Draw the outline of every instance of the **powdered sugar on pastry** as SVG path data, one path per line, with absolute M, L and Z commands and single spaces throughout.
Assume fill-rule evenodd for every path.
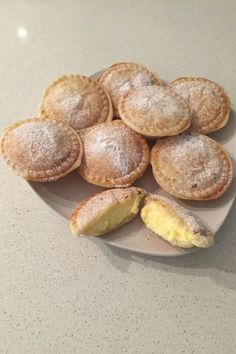
M 180 78 L 171 83 L 169 86 L 172 90 L 188 101 L 193 113 L 192 129 L 198 132 L 203 133 L 208 133 L 217 130 L 221 128 L 227 123 L 229 115 L 230 109 L 230 103 L 229 98 L 221 86 L 209 80 L 201 78 Z
M 12 145 L 12 149 L 15 150 L 11 152 L 17 157 L 26 162 L 30 160 L 31 169 L 42 169 L 42 165 L 45 168 L 50 168 L 54 165 L 58 163 L 69 154 L 71 147 L 71 142 L 63 132 L 63 128 L 58 125 L 47 122 L 41 123 L 30 123 L 23 125 L 12 131 L 11 136 L 11 140 L 17 141 L 17 145 Z
M 160 85 L 161 83 L 160 79 L 143 66 L 133 63 L 119 63 L 112 66 L 105 71 L 99 80 L 102 84 L 107 90 L 111 97 L 114 111 L 115 115 L 119 116 L 118 108 L 118 104 L 121 96 L 132 89 L 134 89 L 145 86 Z
M 191 111 L 186 101 L 185 101 L 179 96 L 169 90 L 159 86 L 148 86 L 150 87 L 141 88 L 131 91 L 121 97 L 119 104 L 119 114 L 126 124 L 136 131 L 144 135 L 152 137 L 175 135 L 181 132 L 189 127 L 191 120 Z
M 116 185 L 116 180 L 118 185 L 126 182 L 125 181 L 136 179 L 138 175 L 137 170 L 143 173 L 148 163 L 148 147 L 144 139 L 127 127 L 120 121 L 113 121 L 115 122 L 98 125 L 83 131 L 81 136 L 84 144 L 84 157 L 81 166 L 79 170 L 84 177 L 90 179 L 102 179 Z
M 50 121 L 42 120 L 36 118 L 16 123 L 7 129 L 1 141 L 1 148 L 3 156 L 9 165 L 19 174 L 24 178 L 41 182 L 55 180 L 63 176 L 79 166 L 81 162 L 82 152 L 83 152 L 81 140 L 74 130 L 63 124 Z
M 83 129 L 98 123 L 102 123 L 108 120 L 109 122 L 112 118 L 112 107 L 110 98 L 102 86 L 96 81 L 86 77 L 78 75 L 73 75 L 69 76 L 63 76 L 53 83 L 45 92 L 40 109 L 41 116 L 46 118 L 64 121 L 72 127 L 77 130 Z
M 158 141 L 152 149 L 151 160 L 154 175 L 158 183 L 168 192 L 180 198 L 187 199 L 214 199 L 220 196 L 228 187 L 232 179 L 232 164 L 229 157 L 222 147 L 218 143 L 204 135 L 199 135 L 195 136 L 188 134 L 183 134 L 178 136 L 162 139 Z
M 91 139 L 91 144 L 86 145 L 86 152 L 85 152 L 97 157 L 99 160 L 99 156 L 106 159 L 108 163 L 112 165 L 114 172 L 119 174 L 119 176 L 124 176 L 130 173 L 130 171 L 136 168 L 142 159 L 142 151 L 131 135 L 128 129 L 122 129 L 118 126 L 114 125 L 110 125 L 109 127 L 104 127 L 98 126 L 91 131 L 92 132 L 88 134 L 88 138 Z

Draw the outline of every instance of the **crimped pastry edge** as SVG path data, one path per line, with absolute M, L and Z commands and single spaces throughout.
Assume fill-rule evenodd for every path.
M 139 141 L 142 147 L 143 155 L 142 160 L 137 168 L 128 175 L 118 178 L 113 178 L 91 175 L 88 173 L 86 168 L 83 168 L 83 159 L 80 166 L 78 170 L 77 170 L 80 175 L 87 181 L 95 185 L 110 188 L 114 187 L 112 188 L 128 187 L 134 183 L 138 178 L 142 177 L 147 168 L 149 163 L 149 159 L 150 155 L 149 148 L 144 138 L 139 134 L 135 132 L 128 127 L 120 120 L 112 121 L 112 124 L 123 126 L 131 130 L 132 134 L 135 134 Z M 93 127 L 83 130 L 86 132 L 93 128 Z
M 230 185 L 232 181 L 233 177 L 233 167 L 232 162 L 228 153 L 223 146 L 213 139 L 207 136 L 204 136 L 208 139 L 212 141 L 217 145 L 228 164 L 229 166 L 229 172 L 227 182 L 222 187 L 211 193 L 207 194 L 203 197 L 199 196 L 200 197 L 194 196 L 187 196 L 177 192 L 175 188 L 172 189 L 167 187 L 163 181 L 158 174 L 159 169 L 156 165 L 156 160 L 155 156 L 159 153 L 155 150 L 157 149 L 157 145 L 161 143 L 162 139 L 158 140 L 153 147 L 150 154 L 150 161 L 152 168 L 153 175 L 156 181 L 160 186 L 161 188 L 173 196 L 177 198 L 188 200 L 202 200 L 200 201 L 214 200 L 218 198 L 224 194 L 226 192 Z M 167 138 L 162 138 L 165 139 L 169 139 Z M 201 135 L 203 134 L 198 134 Z
M 7 155 L 4 148 L 4 143 L 5 139 L 9 132 L 13 131 L 16 128 L 26 123 L 31 122 L 42 122 L 41 118 L 34 117 L 36 118 L 30 118 L 14 123 L 5 129 L 3 136 L 0 141 L 0 148 L 1 154 L 7 164 L 16 174 L 25 179 L 28 180 L 40 182 L 44 182 L 55 181 L 62 177 L 66 175 L 79 166 L 82 160 L 83 151 L 83 147 L 81 139 L 79 135 L 70 127 L 62 122 L 52 121 L 54 120 L 47 120 L 51 123 L 54 123 L 63 127 L 70 136 L 74 136 L 73 141 L 73 148 L 75 145 L 75 140 L 77 137 L 78 145 L 78 153 L 76 157 L 77 158 L 73 158 L 73 163 L 67 168 L 63 172 L 52 175 L 46 175 L 49 170 L 43 171 L 45 170 L 36 171 L 30 170 L 32 169 L 27 169 L 23 170 L 10 160 Z M 31 173 L 36 175 L 33 177 L 28 177 Z M 72 163 L 72 158 L 67 160 L 67 164 L 70 159 Z M 45 171 L 45 176 L 42 177 L 42 175 Z
M 51 83 L 43 92 L 41 100 L 38 109 L 39 114 L 39 118 L 44 119 L 54 120 L 56 121 L 55 117 L 51 117 L 49 113 L 45 110 L 44 106 L 44 102 L 48 94 L 51 90 L 52 88 L 56 86 L 60 83 L 66 80 L 74 79 L 78 78 L 86 80 L 93 84 L 97 91 L 99 88 L 99 91 L 103 90 L 108 101 L 108 115 L 104 122 L 112 121 L 113 117 L 113 110 L 111 98 L 109 94 L 102 84 L 98 82 L 98 81 L 86 76 L 80 75 L 63 75 Z M 61 121 L 67 124 L 69 124 L 63 119 L 58 119 L 58 121 Z
M 169 83 L 166 87 L 170 89 L 178 82 L 202 81 L 206 82 L 211 83 L 219 87 L 225 100 L 226 110 L 225 108 L 225 113 L 223 119 L 216 124 L 218 119 L 218 116 L 213 120 L 209 123 L 205 125 L 199 130 L 197 132 L 200 134 L 208 134 L 219 130 L 225 126 L 229 120 L 231 108 L 231 104 L 230 99 L 228 94 L 222 86 L 215 82 L 211 80 L 201 77 L 180 77 Z
M 124 94 L 120 99 L 118 107 L 119 114 L 121 118 L 124 122 L 125 124 L 138 133 L 148 138 L 150 138 L 154 139 L 159 137 L 170 136 L 179 134 L 188 129 L 191 124 L 192 116 L 192 112 L 186 100 L 171 90 L 163 87 L 163 89 L 166 89 L 170 94 L 170 95 L 175 97 L 180 101 L 181 101 L 183 105 L 189 109 L 189 120 L 186 120 L 186 124 L 184 126 L 182 121 L 180 121 L 178 125 L 174 126 L 176 127 L 176 131 L 174 132 L 170 132 L 169 128 L 162 129 L 162 132 L 157 132 L 153 135 L 153 129 L 149 123 L 146 128 L 145 126 L 146 131 L 144 131 L 131 122 L 127 116 L 124 109 L 125 101 L 128 97 L 138 90 L 144 89 L 142 88 L 134 90 L 131 90 Z

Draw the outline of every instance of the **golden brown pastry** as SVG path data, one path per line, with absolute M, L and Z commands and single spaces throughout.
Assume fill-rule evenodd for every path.
M 218 130 L 225 126 L 228 121 L 230 112 L 230 101 L 228 95 L 222 87 L 212 81 L 202 78 L 183 77 L 176 80 L 169 84 L 168 87 L 185 99 L 186 99 L 193 112 L 193 118 L 191 127 L 193 131 L 200 133 L 205 134 Z
M 76 130 L 82 129 L 101 123 L 112 120 L 113 114 L 111 100 L 105 89 L 96 81 L 84 76 L 78 75 L 72 75 L 68 76 L 62 76 L 48 87 L 44 93 L 39 110 L 41 117 L 64 122 L 68 124 Z
M 141 217 L 146 226 L 152 231 L 169 242 L 174 246 L 177 246 L 185 248 L 190 248 L 194 246 L 201 247 L 210 247 L 214 242 L 212 233 L 200 220 L 200 219 L 189 210 L 180 204 L 172 198 L 165 196 L 150 194 L 145 199 L 145 205 L 141 211 Z
M 83 150 L 81 139 L 75 131 L 67 125 L 47 120 L 43 121 L 37 118 L 34 118 L 15 123 L 6 130 L 1 140 L 1 153 L 6 162 L 17 174 L 26 179 L 41 182 L 54 181 L 66 175 L 73 170 L 80 166 Z
M 228 188 L 232 180 L 232 163 L 227 153 L 221 145 L 209 137 L 202 135 L 195 136 L 190 134 L 183 134 L 172 137 L 166 137 L 158 140 L 152 149 L 151 154 L 151 163 L 154 177 L 159 185 L 167 192 L 179 198 L 197 200 L 206 200 L 215 199 L 221 196 Z
M 161 85 L 161 81 L 159 77 L 151 72 L 145 67 L 139 64 L 132 63 L 128 62 L 121 62 L 113 65 L 106 70 L 102 75 L 98 81 L 103 85 L 110 95 L 112 100 L 114 115 L 119 118 L 118 106 L 120 97 L 130 90 L 135 89 L 139 87 L 143 87 L 155 85 Z
M 149 148 L 144 138 L 140 135 L 129 128 L 120 119 L 112 122 L 100 124 L 84 130 L 81 134 L 84 148 L 84 153 L 81 165 L 78 171 L 87 181 L 93 184 L 106 187 L 126 187 L 131 185 L 134 181 L 142 176 L 149 162 Z
M 191 120 L 191 111 L 186 101 L 172 91 L 156 85 L 157 86 L 152 86 L 144 87 L 134 90 L 128 92 L 122 96 L 119 102 L 119 114 L 123 121 L 132 129 L 141 134 L 151 138 L 176 135 L 184 131 L 190 126 Z
M 87 236 L 97 236 L 102 235 L 115 229 L 133 219 L 139 211 L 141 203 L 146 193 L 143 189 L 134 187 L 123 189 L 110 189 L 96 194 L 81 202 L 72 214 L 70 221 L 70 227 L 71 231 L 74 235 Z

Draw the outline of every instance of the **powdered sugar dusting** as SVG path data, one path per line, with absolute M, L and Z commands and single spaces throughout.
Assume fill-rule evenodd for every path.
M 187 100 L 193 112 L 194 119 L 193 120 L 192 126 L 200 131 L 203 127 L 211 122 L 219 116 L 219 120 L 224 117 L 227 113 L 225 112 L 226 106 L 227 108 L 226 98 L 222 91 L 221 87 L 213 82 L 207 80 L 201 79 L 193 79 L 195 78 L 187 80 L 178 80 L 169 86 L 173 89 L 176 93 L 182 97 Z
M 78 76 L 72 77 L 64 77 L 64 80 L 59 80 L 57 84 L 53 84 L 48 90 L 42 105 L 43 110 L 43 114 L 57 120 L 62 120 L 64 121 L 76 130 L 84 129 L 95 124 L 101 123 L 107 120 L 110 115 L 110 102 L 105 92 L 100 85 L 93 80 Z
M 40 170 L 44 168 L 49 169 L 56 167 L 58 163 L 67 157 L 71 149 L 70 140 L 65 135 L 60 126 L 50 122 L 28 122 L 16 128 L 10 133 L 11 140 L 16 143 L 11 145 L 13 150 L 12 152 L 15 156 L 15 160 L 19 159 L 23 163 L 28 167 L 30 163 L 31 169 Z
M 72 111 L 76 109 L 78 109 L 78 107 L 81 103 L 82 101 L 82 97 L 78 94 L 74 95 L 71 95 L 68 97 L 65 96 L 64 98 L 57 102 L 57 108 L 62 110 L 66 113 L 70 113 Z
M 120 95 L 120 96 L 124 94 L 130 90 L 136 88 L 142 87 L 143 86 L 147 86 L 152 84 L 152 79 L 143 72 L 139 72 L 135 73 L 130 72 L 133 74 L 128 78 L 124 75 L 118 76 L 114 82 L 114 86 L 118 91 Z
M 139 145 L 137 141 L 134 137 L 126 127 L 121 127 L 111 123 L 106 125 L 102 124 L 94 127 L 88 135 L 88 144 L 85 144 L 85 155 L 97 158 L 98 161 L 102 159 L 103 163 L 103 168 L 106 168 L 106 166 L 110 166 L 116 175 L 120 177 L 124 176 L 132 172 L 140 163 L 142 159 L 142 149 Z M 86 134 L 85 137 L 86 140 Z
M 172 143 L 168 151 L 168 158 L 171 164 L 178 172 L 180 176 L 184 178 L 184 182 L 188 185 L 195 186 L 199 186 L 204 183 L 214 180 L 217 180 L 222 174 L 222 162 L 220 158 L 217 153 L 215 146 L 213 146 L 205 136 L 202 135 L 194 136 L 186 134 L 172 138 Z
M 183 117 L 186 113 L 186 105 L 185 107 L 178 97 L 174 96 L 164 88 L 157 86 L 149 86 L 151 87 L 140 88 L 129 95 L 125 101 L 125 106 L 135 111 L 140 111 L 143 113 L 149 114 L 157 119 L 161 117 L 163 118 L 170 117 L 174 118 Z M 187 112 L 190 116 L 190 110 L 187 110 Z

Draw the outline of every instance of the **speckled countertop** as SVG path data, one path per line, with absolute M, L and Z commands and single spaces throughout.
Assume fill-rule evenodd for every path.
M 236 207 L 232 209 L 228 218 L 218 234 L 213 248 L 180 258 L 169 259 L 146 257 L 108 247 L 100 242 L 83 239 L 78 240 L 71 236 L 66 222 L 43 202 L 24 181 L 14 176 L 1 161 L 0 169 L 0 353 L 33 354 L 44 353 L 142 353 L 170 354 L 174 353 L 227 354 L 236 352 L 236 246 L 235 227 Z M 185 74 L 208 77 L 222 84 L 230 94 L 232 103 L 236 105 L 236 72 L 235 68 L 236 48 L 236 1 L 198 1 L 136 0 L 126 1 L 84 0 L 52 1 L 0 0 L 0 7 L 0 118 L 0 132 L 7 125 L 16 120 L 34 116 L 42 91 L 52 80 L 65 73 L 81 73 L 89 75 L 117 61 L 130 60 L 143 63 L 155 69 L 167 82 Z

